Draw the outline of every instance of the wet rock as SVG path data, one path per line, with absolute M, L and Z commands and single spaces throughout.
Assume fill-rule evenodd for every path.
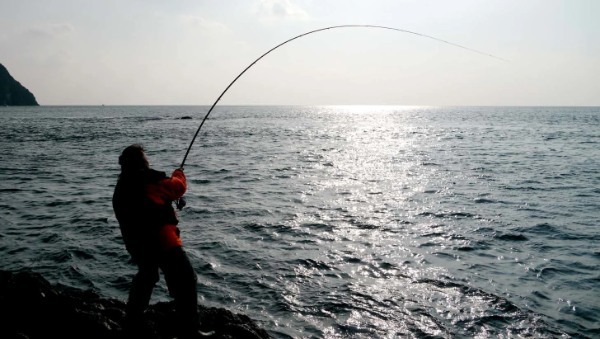
M 174 303 L 170 302 L 158 303 L 150 307 L 146 314 L 144 325 L 133 328 L 125 324 L 125 303 L 119 300 L 104 298 L 91 290 L 81 290 L 58 285 L 52 285 L 37 273 L 0 271 L 0 338 L 76 338 L 107 339 L 116 338 L 120 339 L 133 338 L 176 338 Z M 211 338 L 269 338 L 268 332 L 258 327 L 248 316 L 233 313 L 229 310 L 199 306 L 201 330 L 216 332 Z

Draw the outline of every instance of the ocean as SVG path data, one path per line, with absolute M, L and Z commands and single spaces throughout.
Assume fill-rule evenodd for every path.
M 187 207 L 180 212 L 180 227 L 185 247 L 198 274 L 200 303 L 248 315 L 275 338 L 463 338 L 478 337 L 600 338 L 600 107 L 415 107 L 393 106 L 217 106 L 204 126 L 186 161 L 185 172 L 188 178 Z M 208 106 L 66 106 L 36 107 L 0 107 L 0 270 L 35 270 L 53 283 L 98 291 L 103 296 L 125 300 L 135 268 L 125 250 L 110 200 L 119 173 L 118 156 L 125 147 L 136 142 L 145 146 L 152 167 L 169 173 L 178 166 Z M 152 302 L 170 300 L 162 278 L 154 293 Z

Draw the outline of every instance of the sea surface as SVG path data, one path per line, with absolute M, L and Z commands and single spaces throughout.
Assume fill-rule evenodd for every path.
M 600 338 L 600 107 L 590 107 L 227 106 L 217 107 L 205 123 L 184 166 L 189 182 L 186 208 L 180 212 L 182 238 L 198 277 L 199 301 L 207 306 L 222 307 L 252 317 L 275 338 L 513 338 Z M 94 290 L 105 296 L 125 301 L 135 269 L 125 250 L 110 200 L 119 172 L 117 158 L 126 145 L 143 143 L 153 168 L 171 173 L 178 166 L 208 106 L 49 107 L 0 107 L 0 270 L 36 270 L 53 283 Z M 161 278 L 151 302 L 170 300 L 164 282 Z

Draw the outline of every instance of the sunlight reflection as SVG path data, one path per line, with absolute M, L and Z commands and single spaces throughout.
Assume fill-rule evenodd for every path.
M 356 114 L 372 113 L 385 114 L 397 112 L 407 112 L 426 109 L 432 106 L 415 106 L 393 105 L 329 105 L 321 107 L 328 111 Z

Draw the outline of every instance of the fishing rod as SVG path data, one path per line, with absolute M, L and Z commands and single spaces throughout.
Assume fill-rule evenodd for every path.
M 290 42 L 299 38 L 315 33 L 327 30 L 342 28 L 365 28 L 382 29 L 396 31 L 411 34 L 430 39 L 447 44 L 496 59 L 501 60 L 506 62 L 507 60 L 497 56 L 461 45 L 438 38 L 424 34 L 407 30 L 384 26 L 374 25 L 337 25 L 314 30 L 298 35 L 279 44 L 269 50 L 256 59 L 241 72 L 225 89 L 219 96 L 210 108 L 202 120 L 192 139 L 179 168 L 183 168 L 189 153 L 202 127 L 215 107 L 224 95 L 241 76 L 260 60 L 273 51 Z
M 250 64 L 239 74 L 232 81 L 224 90 L 215 101 L 203 118 L 190 143 L 180 166 L 182 170 L 190 151 L 202 127 L 215 107 L 224 95 L 241 76 L 264 57 L 280 47 L 292 41 L 310 34 L 333 29 L 344 28 L 368 28 L 389 30 L 416 35 L 420 37 L 431 39 L 440 42 L 496 59 L 501 60 L 506 62 L 507 60 L 497 56 L 481 51 L 464 46 L 438 38 L 424 34 L 407 30 L 384 26 L 376 25 L 337 25 L 314 30 L 298 35 L 283 42 L 270 49 L 255 60 Z M 186 204 L 186 200 L 182 197 L 176 201 L 176 206 L 180 211 Z

